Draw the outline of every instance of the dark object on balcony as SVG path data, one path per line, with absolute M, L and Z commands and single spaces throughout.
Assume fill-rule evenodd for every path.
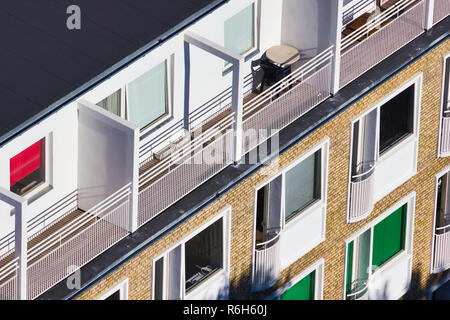
M 292 47 L 285 45 L 281 45 L 279 46 L 275 46 L 268 49 L 261 58 L 260 65 L 263 72 L 263 77 L 262 79 L 260 93 L 262 93 L 264 88 L 265 82 L 268 81 L 269 85 L 275 83 L 279 81 L 291 73 L 291 65 L 295 62 L 299 60 L 300 56 L 299 51 Z

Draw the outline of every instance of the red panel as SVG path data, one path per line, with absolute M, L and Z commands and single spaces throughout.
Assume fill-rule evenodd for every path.
M 41 162 L 40 155 L 41 145 L 41 141 L 38 141 L 17 155 L 10 159 L 10 185 L 13 185 L 36 170 L 40 168 Z

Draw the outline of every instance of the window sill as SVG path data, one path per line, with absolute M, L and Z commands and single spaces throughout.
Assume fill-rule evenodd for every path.
M 416 139 L 416 137 L 414 133 L 405 136 L 396 141 L 396 142 L 381 153 L 380 153 L 378 161 L 381 161 L 386 158 L 389 158 L 392 153 L 394 153 L 404 145 L 407 144 L 412 140 Z
M 192 288 L 187 292 L 186 291 L 184 299 L 189 299 L 189 297 L 194 296 L 200 292 L 198 291 L 204 290 L 204 288 L 210 285 L 221 278 L 226 277 L 228 277 L 228 272 L 223 268 L 218 270 L 214 272 L 203 281 L 199 283 Z M 182 284 L 185 286 L 185 283 Z
M 403 262 L 403 260 L 406 260 L 411 259 L 411 255 L 408 253 L 403 249 L 388 260 L 385 262 L 375 270 L 374 270 L 372 274 L 372 278 L 376 278 L 380 276 L 385 271 L 389 269 L 398 263 Z M 374 267 L 372 264 L 372 268 Z
M 287 221 L 285 223 L 285 228 L 283 229 L 288 229 L 292 226 L 295 225 L 305 218 L 319 209 L 322 209 L 322 207 L 325 207 L 325 202 L 321 199 L 315 201 Z
M 40 187 L 36 190 L 33 190 L 31 194 L 28 194 L 26 198 L 27 200 L 27 205 L 29 205 L 31 204 L 52 190 L 53 190 L 53 186 L 48 184 L 43 184 L 42 186 L 38 186 Z M 14 216 L 15 214 L 15 210 L 13 207 L 10 212 L 10 216 Z

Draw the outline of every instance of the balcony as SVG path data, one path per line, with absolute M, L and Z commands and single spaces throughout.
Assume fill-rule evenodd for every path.
M 450 225 L 440 227 L 435 228 L 434 242 L 435 240 L 434 249 L 434 253 L 433 266 L 434 272 L 439 272 L 448 269 L 450 266 Z
M 256 243 L 254 253 L 253 285 L 252 286 L 254 291 L 260 291 L 271 287 L 278 281 L 280 274 L 280 235 L 279 233 L 268 241 Z
M 433 24 L 435 24 L 447 17 L 450 13 L 450 2 L 446 0 L 434 0 L 433 17 Z
M 375 170 L 375 161 L 371 161 L 369 162 L 362 163 L 357 167 L 359 167 L 358 174 L 352 176 L 350 184 L 350 195 L 349 218 L 349 222 L 355 222 L 363 219 L 369 215 L 373 208 L 373 198 Z
M 236 120 L 236 115 L 231 106 L 221 109 L 187 132 L 181 127 L 171 132 L 166 140 L 175 141 L 165 146 L 144 144 L 140 150 L 141 158 L 147 158 L 141 162 L 139 172 L 139 209 L 138 226 L 142 225 L 154 218 L 162 211 L 233 162 L 233 155 L 236 151 L 237 143 L 242 145 L 239 154 L 245 154 L 295 120 L 310 110 L 330 96 L 332 46 L 302 65 L 293 69 L 291 73 L 280 81 L 264 88 L 263 93 L 250 92 L 242 98 L 242 120 Z M 236 142 L 236 123 L 241 123 L 243 132 L 241 141 Z M 264 138 L 260 139 L 263 131 Z
M 399 1 L 388 1 L 380 10 L 362 15 L 358 19 L 347 25 L 342 34 L 341 47 L 340 87 L 343 87 L 412 40 L 418 36 L 424 31 L 425 11 L 425 1 L 407 0 L 401 0 Z
M 128 235 L 131 186 L 128 184 L 86 212 L 78 207 L 78 191 L 73 192 L 34 218 L 28 221 L 26 225 L 27 241 L 27 252 L 16 252 L 15 248 L 17 232 L 10 233 L 0 241 L 0 252 L 2 252 L 0 259 L 0 300 L 7 300 L 19 299 L 18 288 L 19 259 L 25 259 L 26 266 L 27 299 L 33 299 L 66 277 L 123 238 Z

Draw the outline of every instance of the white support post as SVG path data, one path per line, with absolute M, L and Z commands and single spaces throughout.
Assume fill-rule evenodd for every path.
M 341 41 L 341 37 L 343 22 L 342 24 L 343 14 L 343 0 L 333 1 L 331 15 L 332 19 L 331 23 L 332 29 L 335 33 L 332 37 L 334 49 L 332 63 L 331 93 L 334 95 L 339 91 L 340 87 L 340 75 Z
M 131 233 L 135 232 L 138 228 L 138 221 L 139 211 L 138 202 L 139 196 L 138 198 L 139 192 L 139 135 L 140 131 L 139 128 L 135 128 L 132 134 L 134 142 L 133 149 L 133 158 L 134 160 L 132 166 L 132 174 L 131 193 L 129 197 L 130 198 L 129 217 L 129 232 Z
M 244 80 L 243 71 L 244 57 L 236 54 L 228 49 L 222 46 L 196 34 L 192 32 L 185 32 L 185 56 L 189 57 L 189 51 L 186 47 L 186 44 L 194 45 L 201 49 L 206 51 L 232 64 L 232 70 L 233 74 L 232 81 L 232 109 L 234 113 L 234 120 L 233 129 L 234 133 L 233 148 L 233 161 L 236 163 L 240 161 L 242 155 L 243 119 L 243 92 Z M 185 88 L 189 88 L 189 86 L 185 84 Z M 185 93 L 185 97 L 190 96 Z M 190 69 L 186 71 L 190 72 Z
M 232 97 L 232 109 L 234 113 L 233 136 L 234 136 L 233 147 L 234 145 L 233 154 L 233 162 L 238 163 L 242 156 L 243 130 L 243 88 L 244 84 L 243 67 L 244 62 L 242 58 L 238 61 L 234 61 L 233 66 Z
M 432 28 L 433 26 L 433 22 L 434 4 L 434 0 L 426 0 L 425 13 L 425 22 L 424 20 L 425 25 L 424 26 L 425 30 L 428 30 Z
M 3 201 L 14 207 L 15 223 L 15 255 L 18 259 L 17 280 L 17 298 L 20 300 L 27 300 L 27 224 L 27 200 L 6 189 L 0 187 L 0 201 Z

